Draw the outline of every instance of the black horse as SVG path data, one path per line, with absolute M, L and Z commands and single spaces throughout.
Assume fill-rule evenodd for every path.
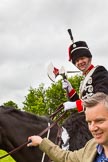
M 29 113 L 18 110 L 10 107 L 6 107 L 0 106 L 0 149 L 2 149 L 8 152 L 9 152 L 26 142 L 28 137 L 35 134 L 39 134 L 41 132 L 47 127 L 48 127 L 48 123 L 52 124 L 52 120 L 49 117 L 45 116 L 39 116 Z M 89 131 L 86 123 L 84 114 L 81 114 L 77 113 L 72 115 L 67 119 L 63 125 L 67 130 L 69 134 L 70 138 L 69 142 L 70 144 L 70 150 L 78 149 L 82 147 L 91 137 L 91 135 Z M 36 147 L 29 148 L 25 146 L 20 150 L 11 155 L 16 161 L 17 162 L 48 162 L 48 158 L 46 155 L 44 160 L 42 161 L 43 156 L 44 154 Z M 49 139 L 54 142 L 55 142 L 55 138 L 57 137 L 58 127 L 56 124 L 50 131 L 49 135 Z M 46 137 L 49 133 L 45 133 L 42 137 Z M 74 121 L 76 124 L 74 125 Z M 74 128 L 73 129 L 73 124 L 74 126 Z

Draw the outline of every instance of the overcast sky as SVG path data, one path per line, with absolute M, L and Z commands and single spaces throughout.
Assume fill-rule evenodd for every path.
M 108 69 L 108 29 L 108 0 L 102 0 L 104 1 L 96 0 L 0 0 L 0 106 L 5 102 L 12 100 L 19 106 L 21 107 L 30 87 L 37 88 L 42 83 L 44 83 L 46 87 L 51 85 L 51 81 L 49 79 L 47 75 L 47 66 L 51 61 L 55 66 L 59 68 L 62 66 L 64 66 L 66 70 L 77 70 L 68 60 L 68 46 L 72 43 L 67 32 L 67 28 L 71 28 L 75 41 L 82 40 L 86 41 L 92 53 L 93 57 L 93 64 L 95 65 L 99 64 L 103 65 Z

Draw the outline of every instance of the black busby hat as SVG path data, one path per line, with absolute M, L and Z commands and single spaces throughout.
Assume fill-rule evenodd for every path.
M 68 29 L 68 32 L 73 43 L 70 45 L 68 50 L 69 56 L 69 61 L 72 61 L 73 64 L 75 64 L 76 60 L 79 58 L 84 56 L 90 58 L 92 57 L 91 53 L 88 47 L 88 46 L 85 41 L 80 41 L 74 42 L 74 40 L 72 34 L 71 29 Z
M 87 43 L 83 41 L 80 41 L 76 42 L 70 45 L 69 50 L 69 61 L 72 61 L 73 64 L 75 64 L 76 60 L 81 57 L 85 56 L 86 57 L 91 58 L 92 56 L 87 44 L 85 44 Z

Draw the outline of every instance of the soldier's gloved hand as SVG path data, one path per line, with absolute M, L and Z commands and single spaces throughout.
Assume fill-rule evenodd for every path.
M 70 82 L 66 79 L 65 79 L 63 80 L 62 81 L 62 88 L 66 90 L 67 88 L 69 94 L 73 88 Z
M 63 81 L 62 79 L 62 88 L 66 90 L 68 94 L 67 94 L 69 99 L 71 99 L 76 93 L 75 89 L 73 88 L 71 84 L 68 80 L 64 79 Z
M 78 99 L 80 100 L 73 101 L 75 102 L 68 101 L 63 103 L 64 109 L 64 111 L 72 109 L 77 108 L 77 111 L 80 112 L 84 111 L 84 106 L 83 108 L 82 100 Z
M 64 111 L 76 108 L 77 106 L 76 107 L 76 102 L 72 102 L 68 101 L 63 103 L 64 109 Z

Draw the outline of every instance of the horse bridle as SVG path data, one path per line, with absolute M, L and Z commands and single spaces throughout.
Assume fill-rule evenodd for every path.
M 56 125 L 64 116 L 66 112 L 66 111 L 62 113 L 61 114 L 58 119 L 57 119 L 49 126 L 37 135 L 41 136 L 44 135 L 47 131 Z M 11 155 L 17 151 L 21 149 L 29 143 L 33 141 L 30 140 L 17 147 L 11 151 L 4 155 L 0 157 L 0 159 L 4 158 L 10 155 Z M 59 106 L 56 110 L 51 116 L 50 114 L 50 118 L 53 119 L 56 115 L 57 114 L 60 112 L 61 112 L 62 109 L 64 109 L 63 104 L 59 105 Z

